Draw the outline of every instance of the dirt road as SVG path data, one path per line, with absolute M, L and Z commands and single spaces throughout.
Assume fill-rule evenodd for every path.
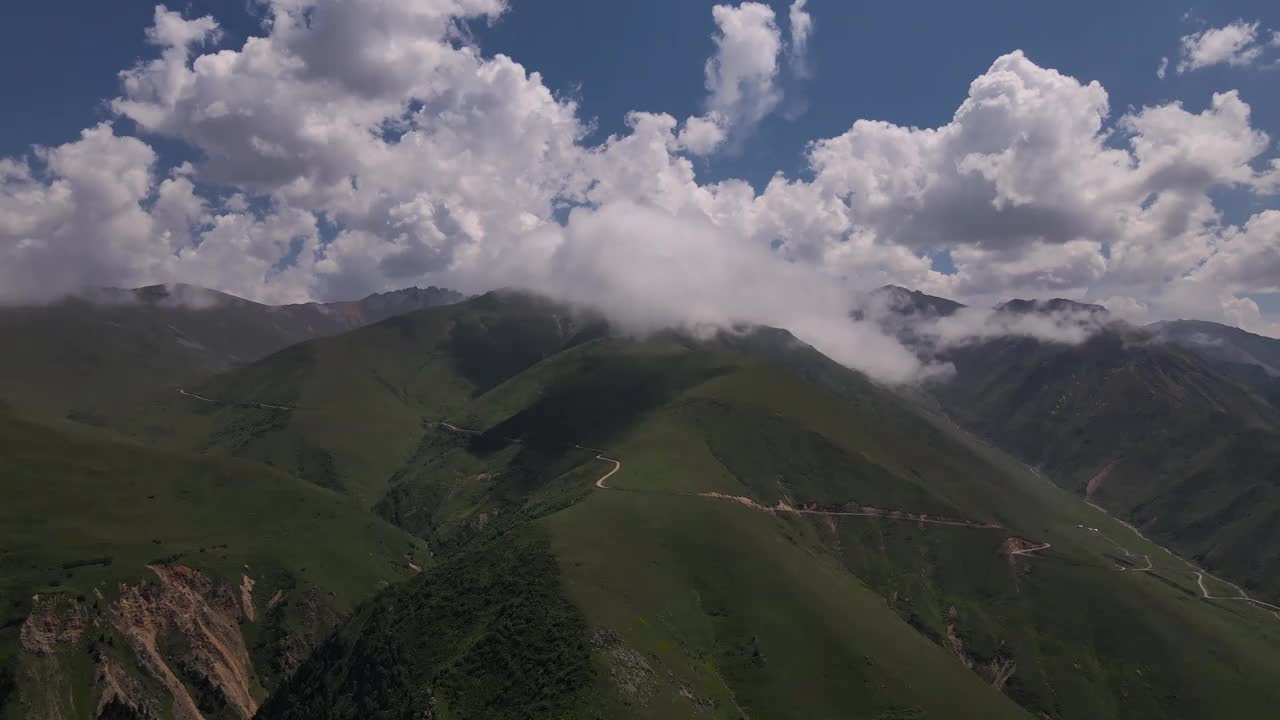
M 944 525 L 981 529 L 1002 529 L 1000 525 L 993 523 L 984 523 L 942 518 L 931 518 L 924 514 L 916 514 L 902 511 L 873 508 L 866 508 L 862 511 L 828 511 L 794 507 L 782 501 L 773 506 L 764 506 L 750 497 L 730 495 L 712 491 L 697 494 L 698 496 L 734 502 L 758 510 L 771 513 L 785 513 L 834 517 L 867 517 L 907 522 Z
M 242 402 L 230 402 L 211 399 L 194 393 L 187 392 L 183 389 L 176 390 L 182 395 L 213 404 L 230 405 L 237 405 L 248 406 L 266 409 L 289 410 L 299 409 L 291 406 L 285 406 L 252 401 Z
M 621 469 L 622 465 L 619 461 L 606 457 L 601 454 L 597 454 L 595 458 L 602 461 L 613 463 L 614 467 L 605 474 L 595 481 L 595 487 L 603 489 L 610 489 L 605 483 L 607 479 L 616 473 Z
M 1116 570 L 1138 572 L 1162 571 L 1175 573 L 1189 572 L 1196 576 L 1197 583 L 1203 599 L 1221 601 L 1244 601 L 1269 610 L 1280 620 L 1280 606 L 1273 605 L 1250 597 L 1238 586 L 1226 581 L 1222 581 L 1238 592 L 1239 596 L 1215 596 L 1210 594 L 1204 582 L 1205 572 L 1201 570 L 1181 568 L 1155 568 L 1149 555 L 1139 555 L 1146 561 L 1146 567 L 1126 567 L 1117 565 Z M 1106 540 L 1114 545 L 1128 557 L 1135 557 L 1135 554 L 1122 544 L 1104 534 L 1099 534 Z M 1141 538 L 1150 542 L 1142 533 L 1132 526 L 1120 521 L 1128 528 Z M 1185 559 L 1180 558 L 1163 546 L 1159 546 L 1172 556 L 1180 560 L 1185 564 L 1190 565 Z
M 1010 550 L 1008 555 L 1029 555 L 1038 551 L 1048 549 L 1053 546 L 1049 543 L 1045 543 L 1033 547 L 1016 550 Z

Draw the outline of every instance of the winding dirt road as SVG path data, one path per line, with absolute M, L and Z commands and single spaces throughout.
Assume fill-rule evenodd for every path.
M 932 518 L 922 513 L 918 514 L 896 510 L 887 510 L 876 508 L 866 508 L 862 511 L 828 511 L 792 506 L 780 500 L 775 506 L 765 506 L 748 497 L 729 495 L 712 491 L 687 495 L 734 502 L 750 508 L 770 513 L 785 513 L 834 517 L 865 517 L 921 524 L 931 524 L 978 529 L 1000 530 L 1002 526 L 992 522 L 979 522 L 945 518 Z M 612 468 L 594 482 L 595 487 L 606 490 L 617 490 L 607 484 L 607 480 L 622 469 L 622 463 L 605 455 L 603 449 L 574 444 L 574 448 L 596 453 L 595 459 L 613 464 Z M 438 423 L 443 427 L 454 432 L 471 435 L 482 434 L 481 430 L 460 427 L 442 420 Z M 1014 554 L 1025 554 L 1050 547 L 1046 544 L 1041 547 L 1028 549 Z M 519 442 L 519 438 L 507 438 L 513 442 Z
M 211 399 L 194 393 L 190 393 L 180 388 L 176 390 L 182 395 L 213 404 L 230 405 L 243 405 L 266 409 L 291 410 L 299 409 L 291 406 L 285 406 L 253 401 L 241 402 L 230 402 Z
M 1221 601 L 1243 601 L 1268 610 L 1278 619 L 1280 619 L 1280 607 L 1251 597 L 1239 586 L 1211 575 L 1210 576 L 1229 586 L 1240 594 L 1236 596 L 1217 596 L 1210 594 L 1204 582 L 1205 572 L 1201 570 L 1182 568 L 1156 568 L 1148 554 L 1137 555 L 1122 544 L 1104 534 L 1099 535 L 1117 547 L 1127 557 L 1142 557 L 1146 563 L 1146 567 L 1127 567 L 1117 564 L 1116 571 L 1144 572 L 1161 571 L 1174 573 L 1189 572 L 1196 576 L 1196 580 L 1203 599 Z M 1152 542 L 1130 524 L 1120 521 L 1126 527 L 1147 542 Z M 1187 561 L 1173 554 L 1169 549 L 1156 545 L 1185 564 L 1192 565 Z
M 1267 609 L 1271 611 L 1273 615 L 1280 619 L 1280 607 L 1269 603 L 1252 598 L 1245 594 L 1242 589 L 1228 582 L 1236 591 L 1243 593 L 1239 596 L 1216 596 L 1210 595 L 1204 583 L 1204 573 L 1200 571 L 1191 571 L 1197 576 L 1197 583 L 1202 593 L 1203 599 L 1216 600 L 1225 600 L 1244 601 Z
M 611 489 L 605 483 L 607 479 L 619 471 L 622 466 L 622 462 L 606 457 L 601 454 L 597 454 L 595 458 L 602 461 L 613 463 L 614 467 L 605 474 L 595 481 L 595 487 L 603 489 Z
M 762 512 L 837 517 L 866 517 L 917 523 L 955 526 L 976 529 L 1003 529 L 999 524 L 927 517 L 928 515 L 868 508 L 863 511 L 827 511 L 791 506 L 780 500 L 775 506 L 765 506 L 751 498 L 708 491 L 693 496 L 733 502 Z M 1244 601 L 1267 609 L 1280 620 L 1280 607 L 1249 597 L 1239 586 L 1229 583 L 1241 596 L 1235 597 L 1212 596 L 1204 583 L 1204 572 L 1190 569 L 1196 576 L 1203 599 L 1226 601 Z M 612 468 L 594 482 L 595 487 L 605 490 L 616 490 L 607 484 L 607 480 L 622 469 L 622 462 L 604 455 L 604 450 L 576 444 L 575 448 L 596 453 L 595 459 L 613 464 Z M 1120 571 L 1144 572 L 1162 569 L 1174 572 L 1186 572 L 1182 569 L 1155 568 L 1149 555 L 1142 554 L 1146 567 L 1116 567 Z M 1027 557 L 1051 548 L 1053 544 L 1047 543 L 1009 551 L 1008 555 Z M 1106 510 L 1086 500 L 1089 505 L 1115 519 L 1144 541 L 1151 542 L 1134 526 L 1110 515 Z M 482 434 L 480 430 L 459 427 L 441 420 L 440 425 L 452 431 L 465 434 Z M 1103 538 L 1115 545 L 1128 557 L 1135 557 L 1134 553 L 1122 544 L 1101 533 Z M 1168 548 L 1152 542 L 1173 557 L 1177 557 Z M 213 401 L 179 390 L 184 394 L 209 402 Z M 508 438 L 516 443 L 518 438 Z

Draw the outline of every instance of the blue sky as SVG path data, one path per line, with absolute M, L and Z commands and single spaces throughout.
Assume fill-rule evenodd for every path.
M 271 302 L 352 297 L 411 284 L 443 284 L 469 291 L 516 283 L 618 311 L 639 325 L 662 324 L 692 311 L 699 321 L 789 322 L 842 317 L 850 294 L 890 281 L 983 306 L 1011 296 L 1064 296 L 1104 303 L 1135 321 L 1197 316 L 1280 335 L 1280 6 L 1262 0 L 1204 3 L 901 2 L 651 0 L 643 3 L 581 0 L 199 0 L 160 8 L 149 2 L 48 0 L 0 10 L 0 94 L 0 297 L 55 294 L 82 286 L 187 281 Z M 801 53 L 791 14 L 809 16 L 813 30 Z

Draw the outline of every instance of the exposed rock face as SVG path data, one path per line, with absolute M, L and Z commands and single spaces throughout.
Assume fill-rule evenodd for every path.
M 182 662 L 186 669 L 197 674 L 224 697 L 227 703 L 243 718 L 251 718 L 258 707 L 251 691 L 252 666 L 239 625 L 246 613 L 242 590 L 228 583 L 218 583 L 188 567 L 180 565 L 150 565 L 159 580 L 158 585 L 122 586 L 120 598 L 112 605 L 112 622 L 117 631 L 128 639 L 141 664 L 165 686 L 173 696 L 173 710 L 176 720 L 204 720 L 197 704 L 160 649 L 158 641 L 163 633 L 178 632 L 190 646 Z
M 81 639 L 89 622 L 88 609 L 72 598 L 62 595 L 50 595 L 36 598 L 32 611 L 21 626 L 19 636 L 21 646 L 26 651 L 42 655 L 48 655 L 58 650 L 60 645 L 74 644 Z
M 251 622 L 256 619 L 256 614 L 252 595 L 255 584 L 255 580 L 247 575 L 243 575 L 240 588 L 242 608 L 245 616 Z
M 150 717 L 158 714 L 155 698 L 147 696 L 146 692 L 135 679 L 105 655 L 99 655 L 95 668 L 94 687 L 98 697 L 95 716 L 101 719 L 106 714 L 112 716 L 107 708 L 127 709 L 134 714 L 144 717 Z M 122 711 L 117 710 L 114 715 L 124 715 Z

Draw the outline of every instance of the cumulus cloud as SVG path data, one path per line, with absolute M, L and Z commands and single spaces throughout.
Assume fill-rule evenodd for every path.
M 1002 337 L 1025 337 L 1047 342 L 1073 345 L 1083 342 L 1101 330 L 1111 319 L 1108 313 L 1091 311 L 1074 307 L 1053 308 L 1034 312 L 1016 312 L 1008 310 L 966 307 L 949 316 L 936 318 L 917 327 L 916 332 L 927 339 L 935 349 L 944 350 Z
M 769 6 L 754 2 L 745 2 L 738 6 L 716 5 L 712 12 L 717 28 L 714 38 L 717 52 L 706 62 L 705 73 L 709 110 L 725 119 L 731 128 L 750 129 L 775 108 L 782 97 L 776 82 L 781 41 L 773 10 Z
M 519 284 L 600 308 L 636 332 L 674 322 L 781 324 L 840 361 L 894 383 L 937 372 L 871 324 L 848 320 L 854 295 L 890 282 L 969 300 L 1031 295 L 1130 299 L 1152 319 L 1177 314 L 1249 319 L 1248 295 L 1276 291 L 1277 216 L 1264 211 L 1238 227 L 1225 222 L 1212 197 L 1221 188 L 1262 195 L 1280 188 L 1280 169 L 1238 92 L 1219 93 L 1204 108 L 1172 103 L 1113 116 L 1104 87 L 1035 64 L 1020 51 L 998 58 L 974 83 L 948 123 L 929 129 L 858 119 L 845 132 L 810 144 L 803 177 L 774 176 L 761 191 L 743 180 L 701 181 L 690 158 L 730 143 L 777 106 L 781 36 L 771 9 L 758 3 L 716 7 L 716 53 L 707 66 L 708 112 L 680 122 L 665 112 L 633 111 L 624 131 L 591 146 L 574 102 L 555 96 L 537 73 L 502 55 L 488 57 L 468 40 L 459 23 L 494 20 L 503 10 L 499 0 L 269 0 L 263 35 L 219 50 L 217 22 L 158 8 L 149 36 L 158 56 L 126 70 L 113 109 L 148 137 L 174 138 L 198 150 L 199 162 L 167 169 L 146 142 L 100 124 L 66 145 L 0 161 L 0 294 L 25 297 L 90 286 L 182 281 L 270 302 L 344 298 L 416 284 L 450 285 L 469 292 Z M 938 343 L 999 332 L 1075 338 L 1033 317 L 939 328 Z M 949 252 L 955 272 L 934 270 L 931 255 Z M 792 17 L 790 47 L 801 37 Z
M 99 282 L 103 277 L 126 283 L 137 282 L 164 273 L 171 258 L 168 245 L 155 232 L 156 221 L 142 205 L 154 190 L 155 153 L 148 145 L 134 138 L 116 135 L 112 126 L 106 123 L 84 130 L 80 139 L 55 148 L 36 148 L 36 169 L 24 160 L 0 159 L 0 293 L 10 299 L 40 295 L 51 288 L 64 290 Z M 169 197 L 182 192 L 179 187 L 168 185 Z
M 694 154 L 707 154 L 721 145 L 725 140 L 741 139 L 781 103 L 782 93 L 777 81 L 782 40 L 774 12 L 768 5 L 756 2 L 744 2 L 737 6 L 715 5 L 711 11 L 717 30 L 713 35 L 715 50 L 704 66 L 705 84 L 708 93 L 706 113 L 700 117 L 691 117 L 685 123 L 688 140 L 684 148 Z
M 815 265 L 779 263 L 767 246 L 747 245 L 705 216 L 691 213 L 673 213 L 620 200 L 594 209 L 575 209 L 565 227 L 540 237 L 534 262 L 527 255 L 510 255 L 500 260 L 499 275 L 510 284 L 532 288 L 599 309 L 624 329 L 641 333 L 671 326 L 732 326 L 743 322 L 789 328 L 797 337 L 835 359 L 888 382 L 909 382 L 934 372 L 872 323 L 852 321 L 849 314 L 855 295 L 844 280 Z
M 1166 77 L 1169 65 L 1169 57 L 1162 57 L 1158 65 L 1156 72 L 1157 78 L 1162 80 Z
M 1181 37 L 1180 56 L 1177 71 L 1181 73 L 1220 64 L 1235 66 L 1248 66 L 1257 61 L 1262 54 L 1263 44 L 1259 42 L 1259 22 L 1246 23 L 1242 20 L 1237 20 L 1223 27 L 1209 29 Z
M 687 118 L 679 134 L 678 140 L 681 148 L 695 155 L 706 155 L 713 151 L 723 143 L 726 138 L 725 126 L 727 123 L 721 118 L 713 114 L 706 116 L 694 116 Z

